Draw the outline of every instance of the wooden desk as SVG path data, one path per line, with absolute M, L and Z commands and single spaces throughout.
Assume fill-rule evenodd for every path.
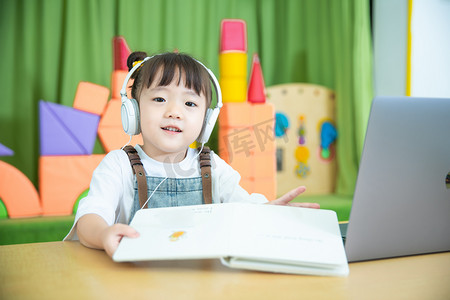
M 168 261 L 137 263 L 115 263 L 102 251 L 89 249 L 76 242 L 51 242 L 43 243 L 0 246 L 0 299 L 139 299 L 338 299 L 450 299 L 450 252 L 350 264 L 350 277 L 321 277 L 277 274 L 230 269 L 221 265 L 219 260 Z

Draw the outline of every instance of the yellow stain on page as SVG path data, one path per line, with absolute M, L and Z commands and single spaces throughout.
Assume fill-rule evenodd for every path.
M 180 238 L 187 232 L 183 231 L 179 231 L 175 232 L 169 236 L 170 241 L 174 242 L 179 240 L 179 238 Z

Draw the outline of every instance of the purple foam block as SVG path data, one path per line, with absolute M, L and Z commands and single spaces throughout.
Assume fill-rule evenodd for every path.
M 41 155 L 88 155 L 92 153 L 95 142 L 100 116 L 58 104 L 40 101 L 40 123 L 41 145 Z
M 12 150 L 0 143 L 0 156 L 10 156 L 14 155 L 14 152 Z

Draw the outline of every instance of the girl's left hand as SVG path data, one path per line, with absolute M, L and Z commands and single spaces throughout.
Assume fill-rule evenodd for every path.
M 312 208 L 319 209 L 320 205 L 317 203 L 301 203 L 295 202 L 291 203 L 292 200 L 299 195 L 303 193 L 306 189 L 304 186 L 300 186 L 290 191 L 276 200 L 269 201 L 267 204 L 280 205 L 293 206 L 307 208 Z

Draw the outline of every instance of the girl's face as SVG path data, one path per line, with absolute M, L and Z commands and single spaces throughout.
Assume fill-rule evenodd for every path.
M 184 75 L 177 85 L 178 74 L 175 74 L 174 79 L 168 86 L 155 86 L 159 81 L 161 73 L 147 90 L 144 86 L 139 99 L 141 128 L 144 145 L 143 149 L 149 156 L 158 161 L 175 163 L 184 159 L 188 146 L 194 142 L 199 135 L 202 127 L 206 109 L 206 99 L 204 95 L 198 96 L 194 90 L 185 87 Z

